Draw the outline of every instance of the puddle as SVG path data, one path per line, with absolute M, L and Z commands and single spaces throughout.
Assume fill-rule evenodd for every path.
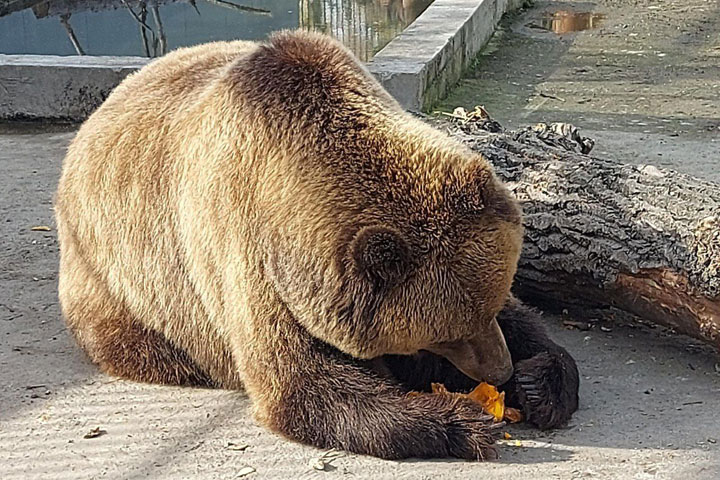
M 553 13 L 546 13 L 540 18 L 533 21 L 526 25 L 531 28 L 540 29 L 560 34 L 575 32 L 597 28 L 602 23 L 605 18 L 604 14 L 589 12 L 580 12 L 561 10 Z
M 15 54 L 76 55 L 126 55 L 156 57 L 176 48 L 210 41 L 235 39 L 258 40 L 277 30 L 298 27 L 330 34 L 342 41 L 363 60 L 368 60 L 423 12 L 433 0 L 126 0 L 0 0 L 0 53 Z

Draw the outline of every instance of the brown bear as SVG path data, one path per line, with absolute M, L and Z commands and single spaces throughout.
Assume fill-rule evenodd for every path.
M 521 211 L 484 158 L 404 112 L 344 46 L 322 35 L 283 31 L 264 43 L 220 42 L 174 51 L 126 79 L 81 127 L 65 159 L 56 199 L 56 214 L 61 249 L 59 294 L 66 322 L 90 357 L 107 373 L 139 381 L 246 389 L 260 422 L 290 438 L 324 448 L 333 447 L 386 458 L 453 456 L 472 459 L 488 458 L 497 429 L 479 407 L 465 400 L 429 394 L 406 395 L 412 389 L 427 391 L 432 380 L 465 390 L 482 380 L 504 384 L 512 402 L 524 409 L 530 421 L 543 428 L 562 425 L 577 407 L 577 370 L 570 355 L 547 338 L 535 316 L 509 295 L 522 243 Z

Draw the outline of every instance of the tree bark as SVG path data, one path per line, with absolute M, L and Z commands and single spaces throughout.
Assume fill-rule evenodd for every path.
M 578 136 L 574 127 L 560 124 L 560 128 L 528 128 L 513 132 L 487 133 L 483 127 L 499 130 L 493 121 L 466 119 L 450 125 L 451 133 L 485 156 L 521 202 L 524 210 L 525 242 L 515 283 L 517 294 L 546 302 L 616 307 L 720 347 L 720 186 L 688 175 L 652 166 L 625 165 L 579 153 L 592 148 L 592 141 Z

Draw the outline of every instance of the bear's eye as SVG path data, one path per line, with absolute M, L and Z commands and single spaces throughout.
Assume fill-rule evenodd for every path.
M 386 227 L 377 226 L 363 228 L 355 237 L 352 248 L 354 260 L 357 267 L 369 280 L 378 286 L 389 286 L 401 280 L 406 273 L 410 265 L 409 250 L 407 243 L 398 232 Z

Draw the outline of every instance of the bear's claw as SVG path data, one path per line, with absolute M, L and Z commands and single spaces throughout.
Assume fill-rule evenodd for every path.
M 515 397 L 524 411 L 528 422 L 533 424 L 542 429 L 556 428 L 566 424 L 573 412 L 577 409 L 578 403 L 577 393 L 579 381 L 577 369 L 574 362 L 568 354 L 563 352 L 557 353 L 542 352 L 529 359 L 518 362 L 515 366 Z
M 496 459 L 498 455 L 494 445 L 495 441 L 500 438 L 503 423 L 495 423 L 492 416 L 483 413 L 480 407 L 468 401 L 462 401 L 457 404 L 446 425 L 447 429 L 448 446 L 449 454 L 455 457 L 472 460 L 481 460 Z

